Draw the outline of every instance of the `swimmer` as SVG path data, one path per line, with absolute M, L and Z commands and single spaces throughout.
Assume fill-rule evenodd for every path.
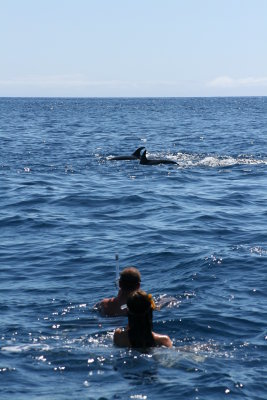
M 124 347 L 143 348 L 159 346 L 172 347 L 172 342 L 169 336 L 156 333 L 152 331 L 153 311 L 156 307 L 151 294 L 147 295 L 143 290 L 137 290 L 127 299 L 128 319 L 128 325 L 126 329 L 118 328 L 115 330 L 114 337 L 114 344 L 120 347 Z
M 103 299 L 98 305 L 98 309 L 99 309 L 102 315 L 109 316 L 118 316 L 127 315 L 127 309 L 126 304 L 129 297 L 131 295 L 140 288 L 141 280 L 141 275 L 138 269 L 131 266 L 132 267 L 127 267 L 120 273 L 119 284 L 119 289 L 118 293 L 116 297 Z

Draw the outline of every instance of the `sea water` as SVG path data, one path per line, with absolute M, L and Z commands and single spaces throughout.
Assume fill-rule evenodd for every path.
M 112 98 L 108 99 L 40 98 L 0 98 L 0 400 L 63 399 L 180 399 L 211 400 L 232 399 L 267 400 L 267 281 L 267 97 L 243 98 Z M 93 309 L 98 300 L 117 294 L 115 254 L 119 254 L 120 268 L 133 264 L 141 270 L 142 288 L 153 295 L 162 308 L 154 313 L 154 331 L 170 335 L 174 345 L 172 349 L 158 348 L 145 352 L 116 348 L 113 344 L 114 328 L 128 324 L 126 317 L 105 318 Z M 166 158 L 176 161 L 177 165 L 140 165 L 139 161 L 110 161 L 111 156 L 129 154 L 142 145 L 147 148 L 147 158 Z

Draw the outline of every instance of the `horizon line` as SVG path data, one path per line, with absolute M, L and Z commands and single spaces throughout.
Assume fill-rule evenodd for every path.
M 23 96 L 11 95 L 13 96 L 0 96 L 0 99 L 19 98 L 23 99 L 26 98 L 33 98 L 48 99 L 52 98 L 71 99 L 142 99 L 140 98 L 146 99 L 150 99 L 154 98 L 159 99 L 165 99 L 188 98 L 240 98 L 257 97 L 261 98 L 263 97 L 267 97 L 267 95 L 213 95 L 185 96 L 187 95 L 181 96 L 70 96 L 62 96 L 58 95 L 52 96 L 35 96 L 37 95 L 31 96 L 27 95 Z

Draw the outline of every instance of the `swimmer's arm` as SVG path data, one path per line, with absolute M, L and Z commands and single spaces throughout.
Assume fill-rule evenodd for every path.
M 114 333 L 114 335 L 113 340 L 115 345 L 120 346 L 121 346 L 121 338 L 122 330 L 121 328 L 117 328 Z
M 172 347 L 172 342 L 169 336 L 167 336 L 167 335 L 163 337 L 163 340 L 162 345 L 166 347 Z
M 100 300 L 99 307 L 100 308 L 98 308 L 101 315 L 103 316 L 107 315 L 107 314 L 106 310 L 108 305 L 108 301 L 109 300 L 105 299 L 101 301 Z
M 167 335 L 162 335 L 153 333 L 154 339 L 156 343 L 156 345 L 161 346 L 170 347 L 168 348 L 172 347 L 172 342 L 169 336 Z
M 114 333 L 114 336 L 113 340 L 115 345 L 119 347 L 127 347 L 129 346 L 129 342 L 127 333 L 124 329 L 118 328 L 117 328 Z
M 109 298 L 101 300 L 99 303 L 98 302 L 95 306 L 98 312 L 99 311 L 102 316 L 109 316 L 111 314 L 112 316 L 112 313 L 109 312 L 113 310 L 110 310 L 110 308 L 112 299 L 107 299 Z
M 104 313 L 104 309 L 103 300 L 99 302 L 94 305 L 93 308 L 94 310 L 101 313 L 102 314 Z

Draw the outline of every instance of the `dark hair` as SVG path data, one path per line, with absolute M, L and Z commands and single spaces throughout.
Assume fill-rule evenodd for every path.
M 129 297 L 127 301 L 128 313 L 128 335 L 131 346 L 137 348 L 143 348 L 155 346 L 155 341 L 152 334 L 152 330 L 153 324 L 152 320 L 153 316 L 153 310 L 151 302 L 151 298 L 143 290 L 138 290 Z
M 141 281 L 141 275 L 137 268 L 133 267 L 127 267 L 120 273 L 120 277 L 119 281 L 120 287 L 124 290 L 132 291 L 138 289 Z

